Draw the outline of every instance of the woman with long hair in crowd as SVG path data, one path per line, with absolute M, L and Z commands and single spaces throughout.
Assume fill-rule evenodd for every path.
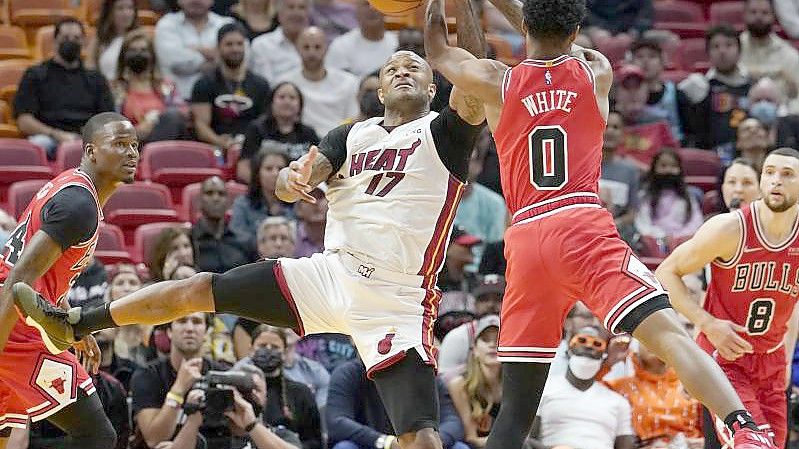
M 139 26 L 136 5 L 134 0 L 104 0 L 97 24 L 96 36 L 90 45 L 87 67 L 96 69 L 104 75 L 108 81 L 114 80 L 118 74 L 117 61 L 125 35 Z
M 194 266 L 194 256 L 193 247 L 191 243 L 189 232 L 186 228 L 177 225 L 175 226 L 166 228 L 161 231 L 154 242 L 148 263 L 151 280 L 155 282 L 172 279 L 175 272 L 181 266 Z
M 188 107 L 177 91 L 174 83 L 161 77 L 153 43 L 149 36 L 139 29 L 125 36 L 116 62 L 116 76 L 110 84 L 117 111 L 127 117 L 136 128 L 139 139 L 143 142 L 184 139 L 189 137 L 187 126 Z
M 150 333 L 152 327 L 141 325 L 127 325 L 120 327 L 113 341 L 113 351 L 116 356 L 130 361 L 138 365 L 146 364 L 148 351 L 145 344 Z M 118 264 L 109 279 L 109 287 L 107 291 L 107 302 L 113 302 L 138 290 L 143 286 L 135 266 L 128 264 Z M 122 382 L 127 387 L 127 381 Z
M 286 152 L 290 160 L 295 160 L 307 152 L 310 145 L 318 145 L 320 138 L 312 128 L 302 123 L 302 113 L 304 101 L 302 93 L 297 86 L 290 82 L 286 81 L 276 85 L 267 101 L 270 106 L 269 110 L 250 124 L 245 132 L 245 139 L 243 144 L 241 157 L 237 171 L 237 175 L 241 181 L 249 182 L 251 178 L 251 161 L 261 149 L 267 148 L 280 149 Z
M 465 442 L 473 448 L 480 448 L 484 447 L 494 421 L 499 413 L 500 404 L 502 399 L 501 364 L 497 359 L 497 349 L 498 327 L 496 323 L 487 323 L 481 328 L 476 329 L 473 345 L 468 357 L 465 373 L 453 379 L 448 386 L 452 400 L 464 426 Z
M 275 191 L 278 175 L 281 169 L 289 164 L 288 155 L 282 151 L 265 148 L 259 151 L 256 156 L 252 159 L 251 168 L 253 175 L 249 187 L 247 195 L 240 196 L 233 202 L 230 228 L 240 240 L 247 243 L 250 249 L 255 250 L 256 246 L 256 232 L 261 221 L 270 216 L 284 216 L 293 218 L 294 214 L 291 204 L 285 203 L 276 197 Z
M 686 182 L 681 158 L 674 149 L 664 149 L 652 159 L 650 169 L 645 177 L 643 189 L 640 195 L 639 209 L 635 221 L 635 227 L 640 234 L 660 239 L 665 238 L 682 238 L 692 236 L 702 224 L 704 220 L 700 204 L 701 192 L 694 193 L 691 188 Z
M 723 211 L 734 210 L 749 204 L 757 199 L 761 196 L 759 184 L 759 171 L 756 165 L 748 159 L 739 157 L 733 160 L 731 164 L 723 171 L 721 178 L 721 184 L 720 188 Z
M 285 329 L 264 324 L 257 327 L 253 333 L 251 355 L 238 362 L 234 369 L 240 364 L 252 364 L 264 371 L 267 387 L 267 400 L 263 415 L 264 422 L 273 427 L 282 426 L 297 433 L 302 443 L 302 449 L 318 449 L 322 447 L 321 424 L 320 415 L 312 392 L 306 385 L 288 379 L 284 374 L 283 362 L 287 346 L 287 334 Z

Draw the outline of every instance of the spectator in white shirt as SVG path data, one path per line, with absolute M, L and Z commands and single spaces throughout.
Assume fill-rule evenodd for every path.
M 268 80 L 271 85 L 275 85 L 284 75 L 301 67 L 301 60 L 297 47 L 297 42 L 300 35 L 309 25 L 309 16 L 310 0 L 279 0 L 277 17 L 280 26 L 273 31 L 255 38 L 252 42 L 252 71 Z
M 594 380 L 606 357 L 608 340 L 604 331 L 596 327 L 585 327 L 578 330 L 570 340 L 568 355 L 568 367 L 565 376 L 551 377 L 547 382 L 529 438 L 525 444 L 525 448 L 542 449 L 557 446 L 574 449 L 633 449 L 636 440 L 631 421 L 631 407 L 627 399 Z
M 356 0 L 356 16 L 360 26 L 333 40 L 330 46 L 326 59 L 326 63 L 328 67 L 341 69 L 351 73 L 360 78 L 380 68 L 396 50 L 398 46 L 398 39 L 396 33 L 385 31 L 384 15 L 372 7 L 367 0 Z
M 357 96 L 359 88 L 359 79 L 353 75 L 338 69 L 325 67 L 325 55 L 327 48 L 324 32 L 319 27 L 309 27 L 300 36 L 298 40 L 298 48 L 302 61 L 302 68 L 286 74 L 281 81 L 291 81 L 297 85 L 303 94 L 304 100 L 302 116 L 305 123 L 310 126 L 321 136 L 351 117 L 355 116 L 359 112 Z
M 780 24 L 787 34 L 792 39 L 799 39 L 799 0 L 774 0 L 773 5 Z
M 160 19 L 156 25 L 154 42 L 157 57 L 164 75 L 175 82 L 178 91 L 183 98 L 188 98 L 191 94 L 193 85 L 203 71 L 214 67 L 217 55 L 217 32 L 224 24 L 233 22 L 232 18 L 218 15 L 210 11 L 213 0 L 178 0 L 182 11 L 167 14 Z

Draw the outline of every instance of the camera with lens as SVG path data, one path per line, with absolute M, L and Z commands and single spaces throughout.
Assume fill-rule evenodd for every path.
M 200 390 L 204 392 L 204 399 L 198 404 L 189 403 L 183 404 L 187 414 L 191 414 L 202 409 L 204 417 L 204 427 L 227 427 L 227 422 L 224 413 L 234 408 L 234 390 L 237 389 L 242 392 L 251 391 L 255 386 L 252 376 L 241 371 L 216 371 L 210 370 L 192 386 L 191 390 Z

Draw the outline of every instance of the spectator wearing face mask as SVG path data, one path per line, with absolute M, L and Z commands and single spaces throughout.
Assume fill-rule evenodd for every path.
M 359 111 L 358 115 L 347 121 L 351 123 L 362 121 L 370 118 L 383 116 L 385 108 L 378 98 L 377 91 L 379 87 L 379 77 L 377 72 L 374 72 L 361 79 L 357 96 Z
M 585 327 L 577 330 L 569 342 L 568 365 L 565 375 L 551 376 L 546 385 L 530 435 L 524 447 L 530 449 L 540 449 L 558 447 L 586 449 L 631 449 L 635 447 L 636 436 L 631 424 L 631 406 L 627 400 L 595 379 L 605 359 L 608 341 L 604 332 L 596 327 Z
M 666 148 L 653 158 L 649 172 L 645 179 L 645 184 L 640 195 L 639 210 L 636 216 L 635 225 L 640 234 L 657 238 L 678 238 L 693 235 L 703 222 L 703 217 L 698 198 L 701 193 L 692 190 L 685 182 L 681 159 L 675 151 Z
M 789 147 L 794 148 L 799 145 L 799 116 L 789 110 L 785 96 L 775 81 L 767 76 L 759 80 L 753 85 L 748 94 L 749 105 L 748 116 L 758 119 L 769 131 L 769 137 L 776 147 Z

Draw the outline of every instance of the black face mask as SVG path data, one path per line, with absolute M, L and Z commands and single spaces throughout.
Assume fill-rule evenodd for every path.
M 81 48 L 80 43 L 68 40 L 61 43 L 58 48 L 58 53 L 65 62 L 72 63 L 79 59 Z
M 664 188 L 676 189 L 676 188 L 680 183 L 682 179 L 682 175 L 672 174 L 665 174 L 661 175 L 656 175 L 654 178 L 654 183 L 663 189 Z
M 364 93 L 359 100 L 359 108 L 361 112 L 365 117 L 369 118 L 382 116 L 384 115 L 385 107 L 379 100 L 376 90 L 369 90 Z
M 149 56 L 143 53 L 133 53 L 126 55 L 125 64 L 133 73 L 138 74 L 142 73 L 148 69 L 150 60 Z
M 748 24 L 747 29 L 753 37 L 760 38 L 764 37 L 770 34 L 772 30 L 772 24 L 763 24 L 757 23 L 759 24 Z
M 255 352 L 251 358 L 254 365 L 259 368 L 268 376 L 276 370 L 282 367 L 283 362 L 281 353 L 274 349 L 263 347 L 255 351 Z

